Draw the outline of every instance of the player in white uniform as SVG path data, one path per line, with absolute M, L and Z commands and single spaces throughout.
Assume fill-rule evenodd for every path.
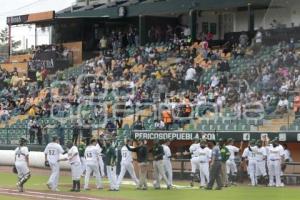
M 90 145 L 86 147 L 84 155 L 85 155 L 86 165 L 86 170 L 84 188 L 85 190 L 89 190 L 89 180 L 92 173 L 93 172 L 96 177 L 96 183 L 97 189 L 103 189 L 102 182 L 99 169 L 99 157 L 100 151 L 99 153 L 99 148 L 96 147 L 97 141 L 98 140 L 93 139 L 90 141 Z
M 19 180 L 16 185 L 19 191 L 20 192 L 24 192 L 23 187 L 26 182 L 31 176 L 29 168 L 29 153 L 28 148 L 26 145 L 27 140 L 25 138 L 21 138 L 19 142 L 19 148 L 18 146 L 15 150 L 15 166 L 18 174 L 18 178 Z
M 100 141 L 98 139 L 96 147 L 99 148 L 99 153 L 100 151 L 99 158 L 99 162 L 100 172 L 102 177 L 105 177 L 105 171 L 104 169 L 105 165 L 104 167 L 103 156 L 103 149 Z
M 262 146 L 262 141 L 257 141 L 256 146 L 257 144 L 257 149 L 255 154 L 256 162 L 257 160 L 256 173 L 257 180 L 258 180 L 260 176 L 263 180 L 263 183 L 267 184 L 267 180 L 266 165 L 266 159 L 267 157 L 266 148 Z
M 229 158 L 226 162 L 226 166 L 227 174 L 231 183 L 231 184 L 235 184 L 237 173 L 237 167 L 235 161 L 235 154 L 239 153 L 240 149 L 242 148 L 243 142 L 241 142 L 240 147 L 233 146 L 234 141 L 232 140 L 234 139 L 229 138 L 227 141 L 226 149 L 227 148 L 229 150 L 230 154 Z
M 59 138 L 57 137 L 53 137 L 52 142 L 47 145 L 44 151 L 45 157 L 45 165 L 47 166 L 49 165 L 51 169 L 51 174 L 50 176 L 47 184 L 48 188 L 52 190 L 53 191 L 59 191 L 57 187 L 58 187 L 59 177 L 60 168 L 59 163 L 61 160 L 58 158 L 61 156 L 59 155 L 64 153 L 64 151 L 62 147 L 59 143 Z
M 200 179 L 200 188 L 206 187 L 209 181 L 209 163 L 211 160 L 211 151 L 206 145 L 206 141 L 202 140 L 200 142 L 200 148 L 198 148 L 196 153 L 199 157 L 199 161 Z
M 242 156 L 243 160 L 249 161 L 248 162 L 248 166 L 247 168 L 249 177 L 250 177 L 252 187 L 257 185 L 256 172 L 256 168 L 257 162 L 255 156 L 255 152 L 257 151 L 257 147 L 255 145 L 255 141 L 251 140 L 253 141 L 250 141 L 250 145 L 246 148 L 245 148 L 243 153 Z
M 132 179 L 135 183 L 138 188 L 139 182 L 136 176 L 134 169 L 133 163 L 132 154 L 124 144 L 123 147 L 121 149 L 121 154 L 122 158 L 121 163 L 121 170 L 117 180 L 117 183 L 118 187 L 116 188 L 119 188 L 124 176 L 126 172 L 127 170 Z M 125 143 L 130 146 L 131 141 L 129 140 L 128 139 Z
M 170 140 L 167 140 L 162 146 L 164 151 L 163 162 L 165 173 L 171 186 L 173 185 L 173 173 L 172 169 L 171 158 L 172 156 L 171 151 L 169 147 L 170 143 L 171 143 Z
M 194 185 L 194 180 L 196 173 L 197 168 L 199 170 L 200 170 L 200 166 L 199 157 L 198 152 L 199 154 L 198 150 L 200 147 L 199 141 L 198 139 L 194 139 L 194 143 L 190 146 L 189 151 L 189 152 L 191 156 L 191 175 L 192 179 L 191 184 L 192 188 Z
M 81 165 L 79 153 L 77 146 L 73 145 L 72 142 L 68 142 L 67 147 L 69 148 L 68 153 L 68 160 L 70 164 L 71 168 L 71 172 L 72 176 L 73 186 L 71 190 L 69 191 L 74 192 L 80 192 L 80 185 L 81 169 Z
M 282 146 L 280 145 L 279 147 L 279 144 L 277 140 L 273 140 L 272 144 L 269 146 L 268 147 L 268 157 L 269 163 L 268 167 L 269 175 L 269 186 L 273 186 L 280 187 L 284 185 L 281 182 L 281 177 L 280 179 L 281 173 L 281 165 L 284 161 L 284 150 Z M 274 176 L 275 178 L 275 185 L 274 182 Z

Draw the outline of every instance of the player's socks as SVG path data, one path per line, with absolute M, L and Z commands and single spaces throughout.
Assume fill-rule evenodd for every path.
M 73 180 L 73 185 L 71 190 L 69 191 L 74 192 L 76 188 L 76 182 L 77 181 Z
M 23 186 L 27 181 L 28 180 L 29 180 L 31 176 L 30 173 L 25 174 L 20 180 L 19 179 L 18 185 Z
M 190 184 L 192 188 L 194 185 L 194 181 L 195 173 L 191 173 L 191 183 Z
M 76 186 L 76 192 L 80 192 L 80 180 L 77 180 L 76 183 L 77 188 Z

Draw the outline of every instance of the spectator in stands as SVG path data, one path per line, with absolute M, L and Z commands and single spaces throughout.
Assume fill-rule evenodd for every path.
M 195 86 L 194 83 L 195 85 L 196 75 L 196 71 L 195 69 L 191 64 L 186 72 L 185 79 L 185 81 L 186 89 L 190 91 L 193 91 Z
M 59 139 L 60 145 L 64 146 L 65 144 L 65 132 L 64 128 L 61 123 L 58 123 L 56 127 L 57 135 L 57 136 Z
M 44 145 L 47 145 L 49 142 L 49 133 L 48 133 L 50 128 L 52 128 L 50 124 L 44 124 L 42 127 L 42 133 L 43 137 Z
M 134 130 L 143 130 L 144 128 L 144 123 L 142 121 L 141 116 L 138 116 L 138 118 L 136 122 L 134 122 L 133 127 Z
M 90 121 L 86 119 L 85 121 L 84 119 L 84 124 L 83 124 L 81 129 L 82 137 L 83 141 L 85 141 L 86 145 L 89 145 L 90 141 L 92 137 L 92 127 L 89 122 Z
M 287 99 L 288 98 L 282 97 L 281 97 L 278 103 L 276 111 L 277 114 L 282 114 L 287 113 L 288 109 L 288 105 L 289 103 Z
M 39 89 L 41 89 L 43 86 L 43 78 L 41 73 L 38 69 L 36 72 L 36 77 L 38 88 Z
M 28 130 L 30 138 L 29 141 L 30 139 L 30 144 L 34 144 L 35 140 L 35 136 L 37 132 L 37 128 L 36 130 L 37 125 L 37 121 L 34 119 L 30 119 L 28 123 Z
M 78 123 L 79 122 L 75 122 L 73 127 L 72 142 L 73 144 L 77 145 L 78 143 L 78 137 L 80 136 L 81 128 Z
M 255 47 L 259 49 L 257 50 L 259 50 L 262 44 L 263 40 L 263 29 L 261 26 L 256 33 L 254 40 L 255 38 Z
M 161 112 L 162 116 L 162 117 L 166 130 L 169 130 L 170 127 L 173 123 L 173 118 L 171 112 L 168 108 L 169 107 L 164 107 L 162 113 Z
M 10 117 L 8 110 L 5 109 L 3 105 L 0 105 L 0 121 L 6 122 Z
M 242 32 L 242 33 L 239 38 L 239 44 L 241 48 L 246 48 L 248 45 L 248 37 L 246 33 L 247 32 Z
M 156 130 L 164 130 L 165 129 L 165 125 L 163 120 L 155 120 L 154 122 L 154 126 Z
M 101 40 L 100 38 L 99 46 L 101 51 L 105 51 L 107 48 L 107 40 L 105 36 L 102 36 Z
M 222 60 L 219 64 L 218 62 L 218 66 L 217 70 L 223 72 L 227 72 L 225 71 L 229 72 L 230 71 L 230 67 L 228 61 L 226 60 Z
M 117 130 L 115 129 L 117 129 L 116 125 L 112 122 L 113 121 L 109 119 L 107 122 L 106 127 L 105 125 L 105 130 L 110 134 L 114 134 L 112 135 L 116 134 Z
M 43 136 L 42 129 L 41 125 L 38 123 L 36 125 L 36 130 L 37 140 L 39 145 L 42 145 Z

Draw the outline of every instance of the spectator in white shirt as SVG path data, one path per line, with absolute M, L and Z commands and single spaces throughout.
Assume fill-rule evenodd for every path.
M 190 66 L 188 70 L 187 69 L 185 79 L 186 85 L 186 89 L 191 90 L 194 88 L 194 84 L 196 79 L 196 71 L 194 67 L 192 66 Z
M 288 105 L 289 103 L 287 99 L 283 97 L 282 96 L 278 103 L 276 113 L 279 114 L 283 114 L 287 112 L 288 110 Z

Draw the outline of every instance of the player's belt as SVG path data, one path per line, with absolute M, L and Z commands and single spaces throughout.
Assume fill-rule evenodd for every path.
M 200 161 L 201 164 L 208 163 L 207 161 Z
M 257 162 L 264 162 L 266 160 L 257 160 Z
M 270 159 L 270 161 L 278 161 L 280 159 Z

